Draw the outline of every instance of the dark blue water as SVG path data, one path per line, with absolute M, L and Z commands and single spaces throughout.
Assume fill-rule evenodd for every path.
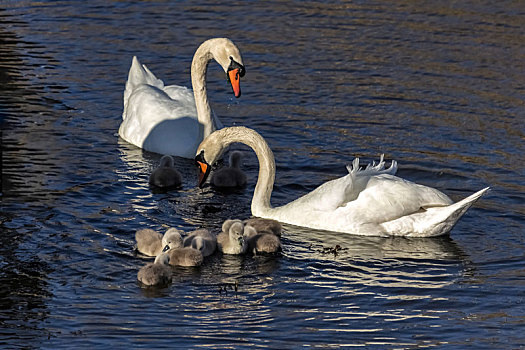
M 162 348 L 167 347 L 250 348 L 353 347 L 387 349 L 440 348 L 514 349 L 525 346 L 525 59 L 525 5 L 519 1 L 420 2 L 416 1 L 300 2 L 50 1 L 34 2 L 23 0 L 0 3 L 0 112 L 2 127 L 2 178 L 0 256 L 0 346 L 7 348 Z M 123 89 L 133 54 L 168 84 L 190 85 L 189 67 L 194 50 L 205 38 L 227 36 L 239 46 L 248 71 L 242 83 L 243 98 L 235 101 L 218 64 L 209 64 L 208 89 L 214 110 L 225 125 L 245 125 L 257 130 L 268 140 L 277 160 L 277 176 L 272 203 L 279 206 L 346 172 L 345 165 L 357 156 L 367 162 L 382 154 L 399 162 L 399 176 L 437 188 L 456 200 L 488 185 L 493 189 L 472 207 L 447 237 L 431 239 L 367 238 L 284 226 L 283 251 L 279 256 L 235 257 L 212 256 L 200 269 L 175 269 L 173 283 L 165 289 L 142 289 L 136 281 L 136 271 L 148 261 L 133 254 L 134 231 L 147 227 L 162 230 L 171 225 L 186 230 L 205 226 L 217 232 L 225 218 L 247 218 L 257 173 L 256 157 L 250 152 L 243 163 L 250 179 L 247 189 L 230 195 L 195 189 L 197 177 L 191 160 L 176 159 L 184 178 L 183 190 L 153 194 L 146 182 L 161 156 L 143 152 L 118 138 L 117 131 L 121 121 Z M 337 244 L 344 248 L 336 255 L 324 251 Z

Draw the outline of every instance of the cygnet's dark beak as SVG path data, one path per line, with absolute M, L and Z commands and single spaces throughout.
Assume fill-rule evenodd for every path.
M 167 245 L 163 248 L 162 252 L 165 252 L 169 250 L 171 248 L 169 247 L 171 246 Z

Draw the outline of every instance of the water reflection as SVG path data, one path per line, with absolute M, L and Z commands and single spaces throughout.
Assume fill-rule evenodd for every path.
M 421 239 L 366 237 L 336 234 L 328 232 L 316 231 L 285 225 L 284 253 L 287 258 L 296 262 L 308 270 L 312 277 L 308 282 L 318 287 L 324 287 L 345 294 L 355 294 L 359 290 L 372 287 L 401 288 L 406 291 L 394 297 L 400 299 L 411 299 L 428 298 L 426 294 L 420 294 L 423 290 L 441 288 L 451 285 L 461 279 L 466 265 L 470 264 L 468 257 L 458 244 L 449 237 L 442 237 L 430 239 Z
M 20 199 L 20 194 L 26 193 L 45 192 L 45 176 L 41 175 L 42 168 L 37 165 L 43 163 L 41 154 L 29 151 L 34 156 L 36 165 L 24 154 L 28 149 L 19 150 L 26 145 L 17 140 L 13 131 L 24 123 L 12 117 L 12 113 L 24 113 L 27 98 L 34 94 L 23 77 L 21 68 L 24 59 L 23 48 L 34 44 L 22 41 L 16 34 L 5 28 L 6 24 L 12 20 L 0 9 L 0 18 L 6 19 L 0 21 L 0 73 L 0 154 L 2 158 L 0 162 L 0 199 L 1 203 L 0 218 L 0 340 L 0 345 L 7 347 L 16 345 L 29 348 L 38 345 L 40 340 L 47 338 L 48 333 L 42 325 L 49 315 L 47 300 L 52 297 L 47 277 L 53 269 L 39 257 L 39 245 L 32 240 L 34 232 L 41 230 L 41 225 L 32 222 L 36 215 L 41 220 L 51 217 L 45 205 L 37 200 L 35 204 Z

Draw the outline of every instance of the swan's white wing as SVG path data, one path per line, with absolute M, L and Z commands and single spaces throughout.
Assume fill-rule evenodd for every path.
M 141 85 L 145 84 L 150 85 L 162 90 L 164 88 L 164 84 L 162 80 L 158 79 L 148 68 L 140 63 L 136 56 L 133 56 L 132 63 L 128 75 L 128 79 L 126 85 L 124 93 L 124 108 L 122 117 L 125 119 L 127 115 L 126 111 L 129 99 L 134 90 Z
M 329 181 L 321 185 L 308 194 L 296 200 L 296 202 L 305 204 L 316 210 L 325 211 L 332 211 L 339 207 L 343 206 L 350 201 L 355 200 L 366 187 L 370 178 L 377 175 L 384 174 L 394 174 L 397 170 L 397 162 L 394 160 L 389 168 L 387 168 L 383 159 L 382 154 L 378 165 L 374 162 L 370 164 L 364 169 L 360 169 L 359 162 L 359 158 L 354 159 L 353 164 L 347 166 L 349 174 L 343 177 Z
M 475 193 L 456 203 L 446 206 L 441 206 L 431 207 L 427 210 L 423 210 L 407 216 L 401 217 L 391 221 L 381 224 L 381 227 L 392 235 L 411 237 L 429 237 L 442 235 L 448 233 L 460 218 L 470 207 L 478 199 L 490 189 L 487 187 Z
M 166 92 L 155 87 L 143 84 L 135 88 L 128 101 L 125 117 L 119 129 L 120 136 L 127 141 L 149 151 L 159 153 L 192 158 L 201 137 L 199 124 L 196 115 L 196 107 L 192 96 L 188 89 L 180 87 L 169 86 Z
M 365 187 L 359 194 L 357 198 L 336 209 L 334 215 L 344 221 L 371 223 L 377 224 L 389 221 L 424 210 L 425 208 L 445 206 L 450 205 L 452 202 L 449 197 L 436 189 L 414 183 L 392 175 L 384 174 L 370 177 Z

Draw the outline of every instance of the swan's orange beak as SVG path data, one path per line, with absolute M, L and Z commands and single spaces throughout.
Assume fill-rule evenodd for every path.
M 238 98 L 241 96 L 240 83 L 240 70 L 239 68 L 235 68 L 228 71 L 227 75 L 228 73 L 229 80 L 232 86 L 235 97 Z
M 209 173 L 210 169 L 209 165 L 205 163 L 200 161 L 196 161 L 197 164 L 199 168 L 199 178 L 198 187 L 201 188 L 202 188 L 206 180 Z

